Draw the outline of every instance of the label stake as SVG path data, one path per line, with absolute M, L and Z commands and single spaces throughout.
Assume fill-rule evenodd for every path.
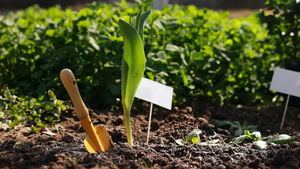
M 151 101 L 150 107 L 149 118 L 148 127 L 147 136 L 147 140 L 146 144 L 150 143 L 149 142 L 149 140 L 151 125 L 151 120 L 152 114 L 153 104 Z
M 288 105 L 290 97 L 290 95 L 287 95 L 287 98 L 285 107 L 283 115 L 281 124 L 280 129 L 280 131 L 283 127 L 284 122 L 285 118 Z

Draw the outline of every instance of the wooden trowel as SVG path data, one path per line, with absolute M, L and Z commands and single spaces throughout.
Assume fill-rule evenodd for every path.
M 60 74 L 60 75 L 62 82 L 66 89 L 72 101 L 75 108 L 76 114 L 77 116 L 80 120 L 84 129 L 86 130 L 87 134 L 87 135 L 84 141 L 84 144 L 88 152 L 93 153 L 97 152 L 95 151 L 103 152 L 114 147 L 113 143 L 106 129 L 103 125 L 100 125 L 94 128 L 89 115 L 88 110 L 83 101 L 79 92 L 75 78 L 71 70 L 69 69 L 63 69 Z

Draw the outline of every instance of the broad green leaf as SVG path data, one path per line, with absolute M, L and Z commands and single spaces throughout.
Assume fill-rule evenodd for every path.
M 272 142 L 278 144 L 284 144 L 292 142 L 296 137 L 297 136 L 291 136 L 284 134 L 280 134 L 282 135 L 275 136 L 271 138 L 268 140 L 266 141 L 268 142 Z
M 93 11 L 91 9 L 87 8 L 85 8 L 81 9 L 78 13 L 78 18 L 82 17 L 86 17 L 91 16 L 93 15 Z
M 53 29 L 48 29 L 45 34 L 50 37 L 53 37 L 55 33 L 55 30 Z
M 124 43 L 124 53 L 122 61 L 122 72 L 121 83 L 122 93 L 121 91 L 122 96 L 123 106 L 125 111 L 129 112 L 131 108 L 134 98 L 137 89 L 145 70 L 145 56 L 143 46 L 143 44 L 139 35 L 135 28 L 133 26 L 121 19 L 117 22 L 119 23 L 121 33 L 123 37 Z
M 137 89 L 144 73 L 145 67 L 145 59 L 143 39 L 142 40 L 139 33 L 143 33 L 144 25 L 148 17 L 149 13 L 145 19 L 144 17 L 141 24 L 141 11 L 136 20 L 136 27 L 132 26 L 131 17 L 128 23 L 120 18 L 118 22 L 120 29 L 122 37 L 123 35 L 124 47 L 124 53 L 122 59 L 121 87 L 122 102 L 124 111 L 126 132 L 128 144 L 132 147 L 133 143 L 130 120 L 130 112 L 131 108 L 135 95 Z
M 80 29 L 83 28 L 88 28 L 91 24 L 92 23 L 88 20 L 81 20 L 83 21 L 79 21 L 77 25 Z
M 204 55 L 200 52 L 196 52 L 198 53 L 194 53 L 193 58 L 193 59 L 197 61 L 202 60 L 204 60 Z

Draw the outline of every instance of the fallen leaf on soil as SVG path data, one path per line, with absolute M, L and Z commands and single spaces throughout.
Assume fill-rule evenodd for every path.
M 56 134 L 52 132 L 48 129 L 49 128 L 43 127 L 39 129 L 41 130 L 40 131 L 45 134 L 49 135 L 53 135 L 52 136 Z

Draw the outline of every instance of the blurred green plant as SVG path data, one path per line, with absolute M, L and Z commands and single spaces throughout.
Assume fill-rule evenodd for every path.
M 265 43 L 269 35 L 267 30 L 255 15 L 245 18 L 229 19 L 229 12 L 216 12 L 206 9 L 199 9 L 192 5 L 187 6 L 173 5 L 168 5 L 160 11 L 154 10 L 145 26 L 145 41 L 146 65 L 145 76 L 151 79 L 174 88 L 174 103 L 189 101 L 206 101 L 222 104 L 227 103 L 248 105 L 265 104 L 271 101 L 274 96 L 269 90 L 270 83 L 274 67 L 280 65 L 281 59 L 278 55 L 274 55 L 274 48 L 273 43 Z M 20 95 L 29 95 L 36 97 L 48 89 L 53 89 L 59 99 L 68 100 L 58 76 L 61 69 L 68 67 L 73 70 L 78 84 L 86 87 L 82 92 L 83 98 L 89 107 L 96 108 L 103 108 L 114 105 L 121 97 L 121 77 L 120 73 L 122 65 L 121 59 L 123 51 L 122 39 L 118 22 L 119 18 L 125 19 L 138 14 L 141 8 L 148 10 L 152 8 L 147 0 L 131 4 L 123 0 L 113 6 L 105 3 L 92 3 L 80 11 L 62 10 L 58 6 L 47 9 L 43 9 L 37 6 L 0 16 L 0 86 L 8 86 Z
M 231 121 L 221 121 L 217 120 L 213 123 L 216 127 L 220 127 L 229 126 L 229 131 L 235 131 L 235 135 L 242 135 L 244 132 L 244 130 L 247 130 L 251 132 L 256 130 L 258 126 L 256 125 L 247 125 L 247 121 L 244 121 L 243 126 L 241 125 L 239 121 L 229 122 Z
M 231 144 L 236 143 L 236 144 L 240 144 L 246 142 L 248 142 L 253 143 L 254 147 L 258 149 L 264 149 L 266 148 L 268 143 L 283 144 L 287 144 L 291 142 L 297 137 L 299 137 L 299 134 L 294 136 L 290 136 L 285 134 L 282 134 L 274 136 L 262 137 L 260 132 L 258 131 L 249 133 L 251 132 L 247 130 L 244 130 L 244 134 L 234 138 L 230 141 Z
M 297 0 L 288 0 L 284 1 L 278 0 L 266 0 L 266 4 L 270 6 L 268 10 L 273 13 L 268 14 L 264 11 L 259 12 L 259 17 L 262 23 L 267 23 L 267 28 L 269 32 L 270 37 L 268 38 L 271 42 L 275 44 L 276 49 L 275 50 L 276 53 L 279 54 L 283 61 L 298 62 L 296 63 L 300 64 L 300 33 L 299 35 L 300 29 L 300 2 Z
M 9 89 L 6 88 L 0 92 L 0 119 L 1 123 L 0 127 L 6 130 L 7 129 L 13 128 L 18 125 L 23 124 L 28 125 L 32 125 L 30 131 L 35 132 L 38 130 L 35 126 L 44 127 L 52 123 L 59 122 L 61 113 L 67 109 L 63 101 L 57 99 L 53 91 L 49 90 L 48 93 L 48 97 L 45 95 L 40 96 L 38 99 L 34 98 L 31 98 L 27 96 L 23 97 L 19 97 L 15 95 L 13 95 Z

